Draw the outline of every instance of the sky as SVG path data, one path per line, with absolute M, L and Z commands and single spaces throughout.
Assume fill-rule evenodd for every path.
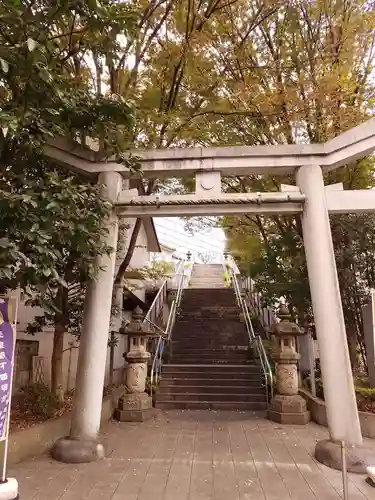
M 168 218 L 154 218 L 154 222 L 160 243 L 172 248 L 176 249 L 177 253 L 185 254 L 190 250 L 196 261 L 201 261 L 198 254 L 202 253 L 210 256 L 212 262 L 221 262 L 223 253 L 225 246 L 225 236 L 223 230 L 219 228 L 212 228 L 196 233 L 192 235 L 188 232 L 184 230 L 184 222 L 181 218 L 172 217 Z

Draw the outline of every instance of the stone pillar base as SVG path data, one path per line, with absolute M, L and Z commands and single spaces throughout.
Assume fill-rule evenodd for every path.
M 114 413 L 114 418 L 119 421 L 126 422 L 142 422 L 147 420 L 155 414 L 155 410 L 152 406 L 152 398 L 146 393 L 133 393 L 131 394 L 125 394 L 119 399 L 118 406 Z
M 352 446 L 346 445 L 346 455 L 347 471 L 353 473 L 362 474 L 366 474 L 368 467 L 375 464 L 375 455 L 374 451 L 364 446 Z M 335 470 L 342 470 L 341 443 L 336 441 L 328 440 L 322 440 L 317 443 L 315 449 L 315 457 L 317 461 Z
M 368 468 L 367 466 L 366 472 L 368 476 L 366 480 L 367 483 L 371 486 L 375 488 L 375 467 L 373 466 L 369 466 Z
M 18 487 L 18 483 L 16 479 L 14 478 L 8 478 L 3 482 L 0 481 L 0 500 L 19 500 Z
M 307 409 L 306 402 L 301 396 L 297 395 L 290 396 L 282 395 L 276 395 L 271 402 L 267 415 L 268 419 L 282 424 L 291 425 L 306 425 L 310 420 L 310 413 Z
M 104 446 L 96 441 L 72 439 L 68 437 L 57 440 L 51 451 L 52 458 L 63 463 L 87 463 L 106 458 L 105 457 L 105 453 Z

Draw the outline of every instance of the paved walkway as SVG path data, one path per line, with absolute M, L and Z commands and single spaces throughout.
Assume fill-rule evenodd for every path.
M 303 427 L 281 426 L 250 414 L 235 412 L 165 412 L 153 420 L 143 424 L 120 424 L 113 422 L 106 427 L 104 435 L 111 452 L 105 461 L 77 466 L 57 463 L 45 456 L 27 461 L 14 467 L 8 472 L 19 480 L 21 500 L 237 500 L 336 500 L 342 497 L 341 474 L 316 463 L 311 455 L 316 441 L 326 436 L 326 430 L 314 424 Z M 352 475 L 350 479 L 350 500 L 375 499 L 375 490 L 366 484 L 363 476 Z

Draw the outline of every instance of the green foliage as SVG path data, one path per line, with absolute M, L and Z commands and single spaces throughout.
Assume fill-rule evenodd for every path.
M 375 390 L 374 388 L 370 388 L 356 387 L 355 391 L 357 396 L 357 398 L 364 399 L 370 401 L 375 401 Z
M 299 142 L 310 143 L 322 142 L 362 122 L 372 115 L 375 98 L 375 86 L 371 77 L 374 67 L 375 18 L 374 11 L 365 0 L 336 4 L 324 2 L 263 2 L 260 7 L 247 0 L 236 0 L 229 5 L 223 1 L 204 4 L 167 3 L 158 15 L 164 15 L 159 26 L 157 15 L 142 11 L 147 21 L 139 26 L 141 58 L 133 64 L 128 51 L 127 56 L 131 69 L 123 75 L 125 95 L 133 90 L 137 104 L 137 132 L 134 137 L 136 145 L 151 147 L 185 146 L 268 145 Z M 300 218 L 275 215 L 268 218 L 248 216 L 222 218 L 217 222 L 224 228 L 229 241 L 229 248 L 241 270 L 254 276 L 266 305 L 275 305 L 282 297 L 291 305 L 296 318 L 301 324 L 312 314 Z M 348 336 L 363 345 L 362 328 L 359 312 L 367 289 L 373 288 L 373 266 L 366 249 L 374 248 L 371 217 L 361 215 L 352 219 L 342 216 L 332 221 L 341 290 L 343 295 Z M 346 189 L 373 187 L 373 158 L 356 162 L 326 176 L 326 183 L 343 182 Z M 295 184 L 293 177 L 236 176 L 222 179 L 222 187 L 227 192 L 279 191 L 280 183 Z M 158 186 L 161 191 L 192 192 L 192 178 L 180 182 L 173 180 Z M 194 222 L 201 232 L 210 224 L 201 220 Z M 347 234 L 350 245 L 344 242 L 341 232 Z M 155 27 L 152 41 L 148 26 Z
M 229 278 L 227 272 L 224 272 L 222 275 L 223 280 L 226 288 L 231 288 L 232 286 L 232 277 L 230 274 Z
M 370 381 L 368 376 L 363 376 L 359 377 L 354 377 L 354 383 L 356 388 L 368 388 L 370 385 Z
M 78 1 L 40 1 L 37 5 L 27 0 L 17 2 L 6 0 L 0 5 L 0 209 L 0 286 L 13 288 L 19 286 L 32 295 L 30 304 L 42 306 L 46 315 L 37 318 L 29 329 L 33 333 L 49 323 L 60 324 L 76 334 L 79 330 L 82 313 L 82 302 L 86 284 L 96 274 L 95 257 L 110 250 L 101 243 L 104 234 L 101 224 L 111 207 L 98 196 L 98 188 L 85 178 L 62 171 L 61 167 L 48 163 L 40 154 L 45 143 L 61 135 L 72 137 L 86 143 L 89 138 L 96 141 L 100 157 L 122 152 L 126 144 L 125 138 L 133 123 L 132 106 L 118 93 L 113 85 L 104 85 L 103 71 L 105 63 L 113 74 L 123 48 L 118 38 L 131 36 L 138 19 L 137 11 L 128 4 L 111 0 L 82 2 Z
M 155 284 L 160 280 L 168 278 L 172 276 L 174 271 L 173 264 L 165 261 L 153 260 L 151 264 L 142 268 L 138 270 L 144 279 L 152 281 Z
M 0 126 L 3 130 L 0 142 L 2 159 L 7 158 L 20 147 L 39 146 L 48 138 L 69 133 L 77 133 L 99 138 L 110 150 L 115 145 L 113 139 L 119 135 L 113 125 L 125 130 L 130 124 L 131 110 L 128 104 L 118 95 L 92 91 L 93 78 L 90 57 L 100 61 L 107 55 L 109 61 L 116 57 L 120 48 L 116 35 L 122 33 L 126 35 L 134 26 L 135 14 L 128 5 L 107 0 L 103 2 L 55 1 L 40 0 L 36 6 L 27 0 L 18 1 L 4 0 L 0 7 L 0 100 L 2 111 L 0 118 Z
M 58 399 L 48 386 L 42 383 L 35 383 L 22 388 L 20 395 L 20 406 L 24 413 L 29 412 L 34 415 L 36 415 L 46 419 L 52 418 L 60 407 L 60 403 Z
M 64 318 L 62 322 L 74 330 L 79 329 L 79 319 L 82 308 L 82 297 L 85 286 L 89 279 L 96 275 L 95 256 L 110 250 L 101 242 L 103 234 L 102 221 L 107 215 L 111 207 L 98 196 L 98 188 L 76 177 L 72 177 L 50 168 L 43 161 L 39 160 L 36 164 L 36 172 L 30 172 L 21 180 L 18 167 L 10 168 L 0 179 L 0 218 L 2 222 L 0 230 L 0 283 L 4 286 L 11 288 L 18 286 L 31 293 L 32 298 L 30 304 L 42 306 L 46 314 L 44 318 L 37 318 L 30 331 L 36 331 L 46 322 L 56 322 L 56 315 L 66 314 L 67 301 L 69 305 L 69 318 Z

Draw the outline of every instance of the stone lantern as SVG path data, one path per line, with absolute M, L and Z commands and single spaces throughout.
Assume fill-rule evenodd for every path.
M 147 350 L 147 340 L 153 335 L 147 324 L 143 324 L 143 314 L 141 309 L 138 307 L 133 311 L 132 320 L 126 327 L 126 332 L 129 337 L 129 341 L 130 345 L 128 353 L 126 353 L 125 358 L 128 363 L 126 370 L 126 392 L 119 400 L 118 407 L 115 411 L 115 418 L 120 421 L 143 421 L 152 416 L 153 411 L 152 406 L 152 398 L 145 392 L 147 373 L 147 363 L 151 355 Z
M 279 311 L 278 315 L 280 322 L 273 325 L 270 333 L 276 337 L 277 341 L 277 347 L 273 355 L 276 365 L 276 388 L 277 392 L 270 404 L 268 412 L 268 419 L 284 424 L 305 424 L 309 422 L 311 412 L 307 411 L 306 402 L 298 393 L 299 387 L 298 369 L 297 364 L 300 356 L 296 350 L 296 337 L 306 334 L 297 324 L 291 321 L 291 317 L 287 308 L 283 305 Z

